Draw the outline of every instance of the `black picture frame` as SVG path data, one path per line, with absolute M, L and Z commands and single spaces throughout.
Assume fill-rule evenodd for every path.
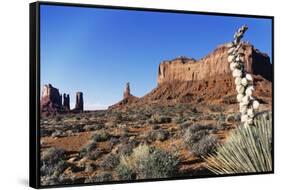
M 120 6 L 98 5 L 69 3 L 47 2 L 39 2 L 29 3 L 29 36 L 30 42 L 29 57 L 30 61 L 29 70 L 30 73 L 29 78 L 29 132 L 29 185 L 34 188 L 44 188 L 59 187 L 80 186 L 99 185 L 108 184 L 133 183 L 139 182 L 160 181 L 185 179 L 202 178 L 222 177 L 267 174 L 274 174 L 274 16 L 240 14 L 228 13 L 208 12 L 180 10 L 159 9 L 153 8 L 130 7 Z M 222 175 L 212 175 L 208 176 L 200 175 L 185 177 L 176 177 L 160 179 L 150 179 L 130 181 L 120 181 L 102 182 L 86 184 L 82 183 L 80 184 L 45 186 L 40 186 L 40 84 L 40 14 L 40 5 L 46 5 L 67 6 L 76 7 L 99 8 L 107 9 L 130 10 L 140 11 L 161 12 L 188 14 L 210 15 L 238 17 L 270 19 L 272 24 L 272 65 L 273 70 L 272 75 L 272 123 L 272 171 L 259 173 L 246 173 Z

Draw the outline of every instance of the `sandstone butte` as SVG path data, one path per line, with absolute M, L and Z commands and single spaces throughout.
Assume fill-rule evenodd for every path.
M 211 77 L 220 77 L 220 75 L 230 74 L 231 72 L 227 59 L 228 55 L 227 54 L 228 49 L 226 44 L 218 47 L 211 53 L 205 57 L 197 61 L 195 59 L 184 57 L 179 57 L 173 60 L 169 61 L 164 61 L 159 65 L 158 72 L 158 77 L 157 81 L 158 85 L 166 82 L 183 81 L 195 81 L 207 79 Z M 260 75 L 266 79 L 272 81 L 272 67 L 269 56 L 260 52 L 252 45 L 248 43 L 244 43 L 242 47 L 244 49 L 245 57 L 245 67 L 246 71 L 255 75 Z
M 140 105 L 160 102 L 161 104 L 165 102 L 203 103 L 228 104 L 236 104 L 236 94 L 234 81 L 231 75 L 231 71 L 227 60 L 228 54 L 228 44 L 224 44 L 219 46 L 212 52 L 203 58 L 199 60 L 182 56 L 171 60 L 162 61 L 159 65 L 158 70 L 157 87 L 143 97 L 134 99 L 129 102 L 127 101 L 122 101 L 118 104 L 109 108 L 118 108 L 136 104 Z M 263 103 L 271 104 L 272 88 L 272 80 L 273 74 L 269 56 L 266 54 L 262 53 L 249 43 L 243 42 L 242 49 L 244 50 L 245 68 L 247 72 L 252 74 L 255 80 L 254 85 L 256 89 L 254 95 Z
M 75 112 L 82 112 L 84 108 L 83 96 L 83 92 L 77 92 L 76 95 L 76 99 L 75 108 L 72 110 L 70 110 L 70 98 L 69 94 L 60 94 L 59 89 L 58 89 L 54 87 L 50 84 L 47 84 L 43 86 L 41 99 L 40 102 L 40 112 L 44 115 L 46 115 L 54 113 L 58 113 Z

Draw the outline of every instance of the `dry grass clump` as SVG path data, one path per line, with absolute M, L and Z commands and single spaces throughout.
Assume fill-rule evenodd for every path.
M 123 155 L 120 156 L 120 162 L 116 169 L 120 179 L 127 180 L 141 179 L 164 178 L 174 176 L 177 171 L 178 164 L 179 162 L 176 156 L 168 152 L 162 150 L 150 148 L 149 146 L 145 145 L 140 145 L 134 149 L 131 155 L 127 156 Z
M 213 152 L 218 144 L 218 140 L 216 136 L 212 134 L 211 134 L 214 129 L 212 126 L 207 126 L 195 125 L 187 129 L 184 135 L 184 141 L 188 149 L 192 154 L 196 156 L 201 157 L 205 156 Z

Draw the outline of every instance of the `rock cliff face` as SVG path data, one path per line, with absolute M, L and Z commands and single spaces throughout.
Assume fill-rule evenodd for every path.
M 229 74 L 231 73 L 227 59 L 228 55 L 227 54 L 228 49 L 226 44 L 218 47 L 211 53 L 205 57 L 197 61 L 193 59 L 185 57 L 180 57 L 170 61 L 164 61 L 159 65 L 157 82 L 159 86 L 164 83 L 168 83 L 176 81 L 195 81 L 207 79 L 211 77 L 219 77 L 222 75 Z M 242 46 L 245 52 L 245 68 L 247 72 L 257 75 L 260 75 L 266 79 L 272 81 L 272 67 L 269 56 L 260 52 L 256 49 L 252 45 L 248 43 L 244 43 Z
M 46 112 L 44 111 L 53 112 L 57 112 L 61 110 L 62 108 L 62 98 L 61 94 L 60 94 L 58 89 L 53 87 L 51 84 L 46 84 L 48 85 L 44 85 L 42 93 L 41 102 L 41 111 Z
M 63 97 L 63 108 L 66 110 L 70 110 L 70 98 L 69 94 L 65 94 L 64 92 Z
M 76 95 L 76 102 L 75 107 L 72 111 L 70 108 L 70 98 L 69 94 L 63 94 L 63 96 L 60 94 L 59 89 L 56 88 L 51 85 L 52 84 L 48 84 L 43 86 L 42 94 L 40 104 L 41 112 L 42 116 L 47 115 L 59 113 L 66 113 L 70 112 L 83 111 L 84 102 L 83 101 L 83 93 L 81 92 L 77 92 Z
M 194 59 L 186 57 L 179 57 L 170 61 L 164 61 L 159 65 L 158 72 L 157 87 L 143 97 L 135 99 L 130 98 L 130 101 L 126 98 L 109 108 L 117 108 L 129 106 L 136 106 L 147 105 L 157 103 L 161 104 L 170 103 L 191 103 L 224 104 L 237 104 L 236 95 L 237 95 L 234 82 L 227 59 L 228 55 L 228 50 L 227 43 L 223 45 L 219 46 L 211 53 L 198 61 Z M 245 70 L 248 72 L 253 74 L 255 91 L 254 92 L 254 96 L 263 104 L 271 105 L 272 101 L 272 65 L 269 57 L 253 47 L 250 43 L 243 43 L 242 47 L 245 52 Z
M 83 93 L 81 92 L 77 92 L 76 95 L 76 99 L 75 110 L 79 111 L 83 111 L 84 109 L 84 108 Z

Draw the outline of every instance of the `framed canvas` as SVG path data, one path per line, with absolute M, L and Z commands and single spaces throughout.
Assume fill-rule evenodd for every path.
M 274 173 L 274 147 L 273 102 L 274 62 L 274 18 L 270 16 L 234 14 L 172 10 L 46 2 L 30 3 L 30 186 L 36 188 L 137 182 L 261 174 Z

